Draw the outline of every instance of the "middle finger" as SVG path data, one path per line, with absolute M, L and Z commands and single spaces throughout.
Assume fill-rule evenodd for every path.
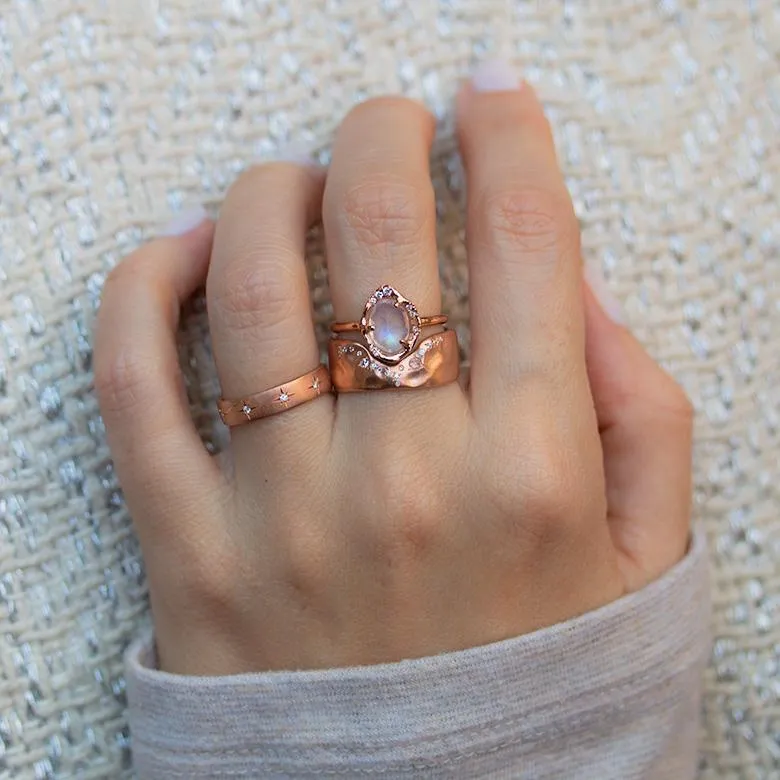
M 379 286 L 389 284 L 415 303 L 422 315 L 438 313 L 441 301 L 435 239 L 435 199 L 429 173 L 429 154 L 434 128 L 433 116 L 421 105 L 406 99 L 385 97 L 368 101 L 354 108 L 345 119 L 336 136 L 324 197 L 323 214 L 328 254 L 329 277 L 335 315 L 338 320 L 360 319 L 366 299 Z
M 390 285 L 415 304 L 422 317 L 441 313 L 441 298 L 436 245 L 436 217 L 435 196 L 429 173 L 429 157 L 435 126 L 433 117 L 422 104 L 400 97 L 383 97 L 363 103 L 348 113 L 337 134 L 324 196 L 323 215 L 334 316 L 338 320 L 359 321 L 367 298 L 380 286 Z M 435 390 L 385 391 L 377 398 L 373 392 L 360 393 L 349 398 L 348 407 L 359 423 L 377 412 L 379 402 L 385 414 L 403 413 L 406 420 L 414 419 L 414 410 L 419 410 L 432 422 L 431 414 L 440 414 L 443 425 L 454 411 L 451 405 L 456 398 L 465 406 L 465 397 L 457 382 Z M 432 334 L 424 329 L 422 338 Z

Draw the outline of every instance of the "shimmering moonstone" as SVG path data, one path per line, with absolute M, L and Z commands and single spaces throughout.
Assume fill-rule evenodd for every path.
M 400 342 L 409 335 L 410 327 L 410 321 L 408 313 L 405 308 L 397 308 L 391 299 L 377 301 L 369 318 L 369 324 L 373 326 L 372 338 L 377 348 L 387 355 L 393 355 L 402 351 L 403 347 Z

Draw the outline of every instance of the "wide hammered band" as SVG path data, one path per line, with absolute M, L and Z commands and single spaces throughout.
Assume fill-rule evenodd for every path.
M 324 364 L 320 364 L 317 368 L 282 385 L 271 388 L 256 394 L 233 400 L 221 399 L 217 403 L 221 421 L 231 427 L 240 425 L 283 412 L 305 403 L 331 391 L 332 387 L 330 375 L 328 369 Z
M 460 361 L 457 334 L 449 329 L 421 341 L 413 353 L 394 365 L 387 365 L 375 359 L 365 346 L 356 341 L 341 339 L 332 339 L 329 344 L 330 371 L 333 388 L 339 393 L 386 389 L 406 389 L 438 387 L 456 381 L 459 375 Z

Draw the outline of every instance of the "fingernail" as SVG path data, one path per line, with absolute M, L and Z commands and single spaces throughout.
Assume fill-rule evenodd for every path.
M 492 59 L 484 62 L 477 67 L 472 75 L 472 86 L 476 92 L 493 92 L 519 90 L 523 84 L 516 69 L 510 63 L 496 59 Z
M 284 162 L 288 162 L 304 166 L 316 166 L 319 164 L 315 158 L 310 148 L 304 144 L 299 142 L 294 142 L 279 151 L 276 160 Z
M 160 235 L 164 237 L 182 236 L 190 232 L 204 222 L 208 217 L 206 210 L 201 206 L 195 206 L 185 209 L 178 213 L 166 227 L 161 230 Z
M 623 306 L 614 294 L 610 289 L 604 276 L 599 266 L 594 263 L 590 262 L 585 264 L 584 273 L 585 279 L 594 295 L 605 313 L 616 323 L 622 325 L 626 325 L 626 320 Z

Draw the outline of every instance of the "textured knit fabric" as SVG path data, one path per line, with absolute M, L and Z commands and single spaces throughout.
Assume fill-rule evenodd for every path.
M 695 510 L 709 535 L 714 602 L 714 649 L 705 679 L 701 748 L 702 780 L 769 780 L 780 776 L 780 478 L 780 198 L 780 26 L 780 0 L 173 0 L 0 0 L 0 768 L 1 780 L 113 780 L 132 776 L 122 654 L 149 619 L 146 581 L 140 552 L 110 459 L 91 381 L 93 316 L 105 275 L 124 255 L 155 234 L 184 203 L 204 203 L 215 214 L 228 186 L 249 163 L 307 147 L 326 161 L 335 128 L 351 105 L 371 95 L 400 92 L 425 101 L 440 118 L 431 164 L 438 202 L 438 241 L 443 302 L 469 359 L 470 344 L 462 179 L 450 110 L 456 85 L 486 55 L 511 60 L 538 91 L 548 112 L 583 234 L 583 254 L 604 270 L 635 334 L 684 386 L 696 405 Z M 202 307 L 195 305 L 181 337 L 181 351 L 194 418 L 205 440 L 220 447 L 215 401 L 219 394 Z M 331 312 L 322 244 L 313 241 L 308 262 L 314 318 L 324 341 Z
M 176 676 L 156 671 L 151 637 L 132 645 L 127 654 L 130 713 L 136 768 L 141 778 L 281 777 L 380 776 L 386 777 L 551 778 L 605 780 L 688 780 L 696 775 L 701 676 L 710 649 L 707 568 L 703 533 L 698 533 L 687 558 L 662 579 L 639 592 L 588 615 L 524 636 L 469 650 L 391 664 L 318 671 L 293 671 L 214 678 Z

